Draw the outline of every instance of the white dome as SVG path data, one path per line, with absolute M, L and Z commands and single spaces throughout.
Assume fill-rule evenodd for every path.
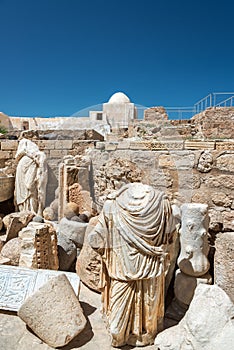
M 109 100 L 108 103 L 119 104 L 124 103 L 130 103 L 130 99 L 123 93 L 122 92 L 118 92 L 114 94 L 113 94 Z

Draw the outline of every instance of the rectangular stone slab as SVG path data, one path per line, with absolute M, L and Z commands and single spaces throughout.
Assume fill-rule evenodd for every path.
M 80 280 L 79 276 L 75 273 L 59 271 L 51 270 L 37 269 L 33 269 L 17 267 L 6 265 L 0 265 L 0 309 L 12 311 L 18 311 L 21 306 L 27 297 L 31 295 L 36 291 L 50 279 L 59 275 L 64 274 L 66 275 L 74 290 L 77 297 L 79 293 L 80 284 Z
M 45 342 L 49 345 L 56 348 L 67 344 L 85 328 L 86 322 L 82 309 L 72 287 L 65 274 L 61 274 L 51 279 L 32 295 L 26 299 L 18 311 L 18 315 L 33 331 L 36 334 Z

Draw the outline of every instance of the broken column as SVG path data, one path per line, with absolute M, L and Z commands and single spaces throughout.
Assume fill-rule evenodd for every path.
M 47 269 L 58 270 L 57 238 L 56 231 L 48 224 L 43 223 L 31 222 L 27 227 L 23 229 L 19 232 L 19 236 L 21 240 L 21 250 L 19 262 L 19 266 L 34 268 L 43 269 Z

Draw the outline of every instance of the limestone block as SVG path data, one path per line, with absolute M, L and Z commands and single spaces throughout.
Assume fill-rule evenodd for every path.
M 223 219 L 223 231 L 234 231 L 234 210 L 230 210 L 232 211 L 225 211 L 222 213 Z
M 83 314 L 83 312 L 78 300 L 66 276 L 63 274 L 51 279 L 42 287 L 25 301 L 18 311 L 19 316 L 33 331 L 36 334 L 46 343 L 54 348 L 63 346 L 67 344 L 85 328 L 86 324 L 86 320 Z
M 3 223 L 7 230 L 6 232 L 7 238 L 6 236 L 6 241 L 8 241 L 13 238 L 17 237 L 20 230 L 28 225 L 28 224 L 32 219 L 36 215 L 29 211 L 23 211 L 21 212 L 11 213 L 3 218 Z
M 216 192 L 212 193 L 212 200 L 215 205 L 219 206 L 230 207 L 232 203 L 232 199 L 230 198 L 229 197 L 229 196 L 222 192 Z
M 135 150 L 149 150 L 150 146 L 150 143 L 145 141 L 131 141 L 130 144 L 130 149 Z
M 216 141 L 216 150 L 234 150 L 234 141 Z
M 77 204 L 73 202 L 68 202 L 70 203 L 67 203 L 64 209 L 64 215 L 67 219 L 71 219 L 73 216 L 78 215 L 79 215 L 79 206 Z
M 207 258 L 209 250 L 208 237 L 208 229 L 209 223 L 208 210 L 208 206 L 204 204 L 196 203 L 186 203 L 181 206 L 181 227 L 179 232 L 180 234 L 181 251 L 177 262 L 179 267 L 181 271 L 188 275 L 197 277 L 204 275 L 208 271 L 210 266 L 209 262 Z
M 56 231 L 48 224 L 35 222 L 31 222 L 28 226 L 20 231 L 19 236 L 21 239 L 21 251 L 19 263 L 19 266 L 34 268 L 49 269 L 53 269 L 57 270 L 58 268 L 57 238 Z
M 117 143 L 106 143 L 105 146 L 105 150 L 108 151 L 115 151 L 117 148 Z
M 9 259 L 9 264 L 14 266 L 18 266 L 19 264 L 20 255 L 21 249 L 21 240 L 18 236 L 17 238 L 14 238 L 7 242 L 3 247 L 1 251 L 1 256 Z
M 167 329 L 156 336 L 155 343 L 156 349 L 165 350 L 187 350 L 191 349 L 198 350 L 202 349 L 205 350 L 229 350 L 233 348 L 234 338 L 234 325 L 233 321 L 234 315 L 234 306 L 230 299 L 224 291 L 216 285 L 211 286 L 204 284 L 199 284 L 195 291 L 194 297 L 187 312 L 178 325 Z
M 1 143 L 1 150 L 6 151 L 10 151 L 17 150 L 18 145 L 18 141 L 10 140 L 6 140 L 2 142 Z
M 74 242 L 73 242 L 68 238 L 62 234 L 58 234 L 57 239 L 58 258 L 59 262 L 59 270 L 64 271 L 69 271 L 76 258 L 77 254 L 77 248 Z
M 214 264 L 214 277 L 215 283 L 225 291 L 229 296 L 234 303 L 234 279 L 233 275 L 234 267 L 234 232 L 225 232 L 217 235 L 217 238 L 215 242 L 215 246 L 216 250 L 215 249 Z
M 50 152 L 50 157 L 53 158 L 62 158 L 62 157 L 67 155 L 68 151 L 64 149 L 51 149 Z
M 46 283 L 50 279 L 59 275 L 65 273 L 74 290 L 75 294 L 79 296 L 80 283 L 80 279 L 76 273 L 56 271 L 54 270 L 34 269 L 11 266 L 0 266 L 0 278 L 1 282 L 0 305 L 0 309 L 14 311 L 18 311 L 18 310 L 26 298 L 31 295 Z
M 193 276 L 189 276 L 185 274 L 179 270 L 177 270 L 176 273 L 174 288 L 175 297 L 181 302 L 187 305 L 189 305 L 191 302 L 193 298 L 195 289 L 200 283 L 207 284 L 211 284 L 212 282 L 212 278 L 210 274 L 208 273 L 202 276 L 198 277 Z
M 202 149 L 202 150 L 211 149 L 211 150 L 215 149 L 215 142 L 213 141 L 187 141 L 187 139 L 184 143 L 184 148 L 187 149 L 193 150 Z
M 74 141 L 70 140 L 56 140 L 55 143 L 55 148 L 56 150 L 65 149 L 71 149 L 72 147 L 72 142 Z
M 101 267 L 101 258 L 99 254 L 93 249 L 91 247 L 88 242 L 88 236 L 94 228 L 98 221 L 98 217 L 96 217 L 91 219 L 85 233 L 84 243 L 80 253 L 77 258 L 76 267 L 76 271 L 80 278 L 82 282 L 95 291 L 99 291 L 99 287 Z
M 230 154 L 224 154 L 220 156 L 216 159 L 216 166 L 219 170 L 224 171 L 234 172 L 234 153 Z
M 222 174 L 224 175 L 218 175 L 214 176 L 212 175 L 208 176 L 203 179 L 205 185 L 210 188 L 214 187 L 215 188 L 220 188 L 222 187 L 227 188 L 233 190 L 234 188 L 234 179 L 233 175 L 226 175 Z
M 72 241 L 79 247 L 81 248 L 83 244 L 84 240 L 85 231 L 87 227 L 87 223 L 79 222 L 66 219 L 68 218 L 64 218 L 60 221 L 59 226 L 59 232 Z

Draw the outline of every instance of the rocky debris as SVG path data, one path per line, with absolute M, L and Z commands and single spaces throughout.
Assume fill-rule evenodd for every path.
M 32 220 L 35 215 L 31 212 L 27 211 L 23 211 L 19 212 L 13 213 L 7 215 L 3 218 L 3 222 L 6 229 L 6 241 L 10 241 L 9 240 L 17 237 L 20 230 L 28 225 L 28 223 Z
M 58 256 L 59 264 L 59 270 L 65 271 L 69 271 L 76 259 L 77 255 L 77 249 L 75 243 L 74 243 L 68 238 L 62 234 L 58 234 L 57 239 Z
M 73 216 L 78 215 L 79 215 L 79 207 L 76 203 L 72 202 L 70 202 L 66 204 L 64 211 L 64 215 L 67 219 L 71 219 Z
M 215 244 L 215 249 L 216 247 L 214 258 L 214 277 L 215 283 L 219 286 L 226 292 L 234 303 L 234 280 L 233 276 L 234 266 L 234 232 L 225 232 L 217 235 L 217 238 Z
M 85 328 L 86 324 L 86 320 L 83 314 L 83 311 L 75 294 L 73 289 L 66 276 L 63 274 L 55 278 L 50 279 L 47 283 L 25 301 L 18 311 L 19 316 L 33 331 L 40 338 L 46 343 L 54 348 L 63 346 L 67 344 Z
M 59 227 L 59 233 L 66 237 L 76 244 L 76 246 L 80 248 L 83 246 L 85 231 L 87 227 L 87 223 L 82 222 L 82 221 L 78 216 L 77 218 L 81 221 L 74 220 L 74 216 L 72 220 L 68 220 L 65 216 L 64 218 L 60 220 Z
M 125 184 L 133 182 L 140 182 L 142 179 L 143 171 L 137 167 L 134 163 L 128 160 L 120 158 L 109 159 L 105 164 L 100 167 L 99 171 L 96 172 L 95 181 L 95 190 L 96 198 L 98 198 L 101 206 L 106 199 L 107 195 L 113 191 L 118 189 Z
M 19 264 L 20 255 L 21 251 L 21 239 L 18 237 L 12 239 L 5 244 L 2 249 L 0 255 L 2 258 L 9 259 L 9 265 L 18 266 Z
M 90 221 L 85 233 L 84 242 L 83 246 L 79 255 L 77 258 L 76 267 L 76 271 L 80 278 L 82 282 L 95 291 L 99 291 L 100 274 L 101 268 L 101 258 L 99 254 L 92 249 L 88 242 L 88 235 L 93 229 L 96 225 L 98 221 L 98 217 L 93 217 Z
M 201 284 L 196 288 L 194 297 L 187 312 L 178 325 L 167 329 L 157 335 L 155 342 L 156 349 L 165 350 L 187 350 L 191 349 L 198 350 L 202 349 L 205 350 L 229 350 L 233 348 L 234 338 L 234 306 L 232 302 L 225 292 L 216 285 L 210 286 L 205 284 Z

